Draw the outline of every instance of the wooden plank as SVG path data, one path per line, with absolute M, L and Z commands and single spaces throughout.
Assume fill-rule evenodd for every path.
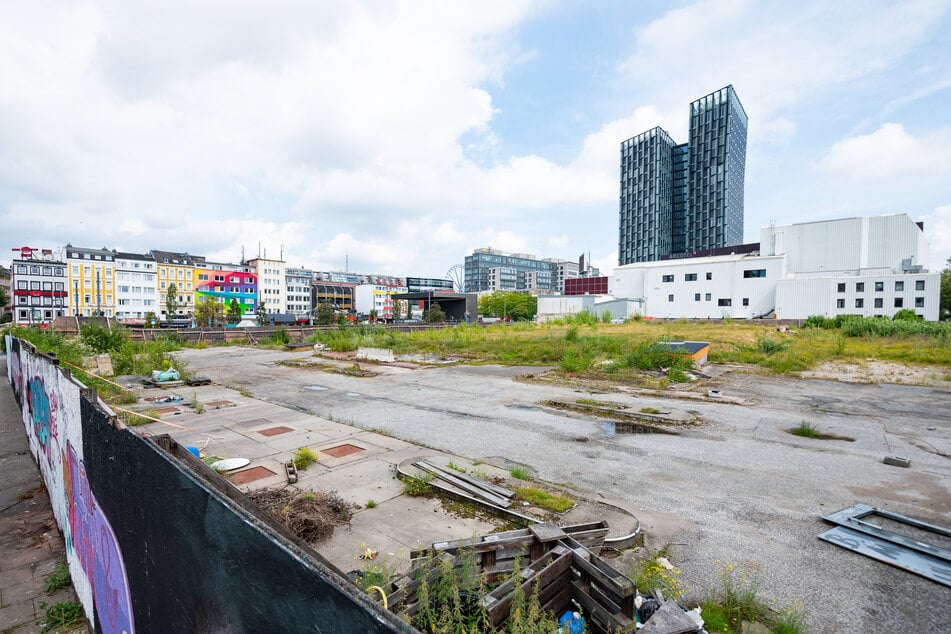
M 551 522 L 543 522 L 545 523 L 536 524 L 528 527 L 529 532 L 534 535 L 539 542 L 545 543 L 562 539 L 568 535 L 565 531 Z
M 569 608 L 573 590 L 570 583 L 570 579 L 566 579 L 564 583 L 556 595 L 541 604 L 541 610 L 551 612 L 558 616 Z
M 484 500 L 496 506 L 507 508 L 511 506 L 512 502 L 508 499 L 494 494 L 479 488 L 471 485 L 454 475 L 443 472 L 423 461 L 417 461 L 412 465 L 435 476 L 473 496 Z
M 634 625 L 633 621 L 622 614 L 616 615 L 610 613 L 594 600 L 585 590 L 584 586 L 579 581 L 573 581 L 571 585 L 573 590 L 572 594 L 572 598 L 580 604 L 594 620 L 607 630 L 624 630 Z
M 520 585 L 522 593 L 526 598 L 533 592 L 536 585 L 541 588 L 540 593 L 545 590 L 545 600 L 558 591 L 558 581 L 570 581 L 571 552 L 565 552 L 549 563 L 545 563 L 553 553 L 547 553 L 545 557 L 532 563 L 521 575 L 526 579 Z M 492 597 L 493 601 L 487 610 L 490 622 L 493 626 L 497 626 L 508 617 L 511 605 L 514 598 L 515 580 L 510 579 L 487 596 Z
M 622 576 L 617 577 L 603 572 L 600 568 L 583 558 L 578 552 L 573 550 L 572 554 L 574 566 L 581 571 L 583 575 L 590 577 L 593 582 L 597 583 L 608 592 L 616 595 L 616 602 L 620 604 L 624 604 L 624 598 L 633 596 L 634 592 L 634 585 L 632 581 L 626 577 Z
M 477 487 L 482 488 L 490 492 L 503 497 L 510 498 L 515 496 L 514 492 L 491 482 L 476 478 L 461 472 L 454 472 L 453 475 L 462 479 Z M 432 465 L 437 469 L 442 469 L 436 465 Z

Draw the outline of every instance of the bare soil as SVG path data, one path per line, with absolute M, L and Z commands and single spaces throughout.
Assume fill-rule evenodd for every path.
M 802 378 L 809 378 L 873 384 L 884 383 L 916 385 L 947 388 L 951 387 L 951 371 L 945 368 L 930 366 L 918 366 L 895 362 L 868 359 L 863 361 L 834 361 L 825 363 L 812 370 L 799 373 Z

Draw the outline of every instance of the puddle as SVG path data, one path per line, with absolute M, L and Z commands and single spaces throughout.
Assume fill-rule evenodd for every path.
M 346 395 L 350 397 L 362 397 L 363 395 L 359 393 L 353 392 L 347 392 Z
M 323 386 L 316 385 L 312 385 L 310 386 L 304 386 L 304 389 L 315 391 L 321 391 L 329 389 Z

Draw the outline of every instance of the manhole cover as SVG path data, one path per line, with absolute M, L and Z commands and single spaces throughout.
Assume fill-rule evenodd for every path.
M 175 407 L 166 407 L 164 408 L 160 408 L 155 410 L 159 415 L 166 414 L 179 413 L 179 408 Z
M 363 451 L 365 449 L 349 444 L 345 444 L 322 450 L 322 452 L 337 458 L 343 457 Z
M 274 436 L 285 433 L 293 431 L 293 429 L 285 426 L 278 426 L 261 430 L 257 432 L 268 437 Z
M 266 468 L 261 466 L 257 466 L 250 469 L 245 470 L 229 476 L 228 479 L 234 484 L 245 484 L 265 478 L 275 476 L 277 474 Z

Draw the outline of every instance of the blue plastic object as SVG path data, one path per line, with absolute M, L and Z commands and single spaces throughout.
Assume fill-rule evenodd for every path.
M 195 457 L 200 458 L 200 452 L 199 448 L 192 446 L 185 446 L 186 450 L 193 454 Z
M 586 625 L 585 620 L 579 612 L 573 612 L 569 610 L 562 615 L 559 620 L 559 631 L 563 633 L 572 634 L 584 634 Z

